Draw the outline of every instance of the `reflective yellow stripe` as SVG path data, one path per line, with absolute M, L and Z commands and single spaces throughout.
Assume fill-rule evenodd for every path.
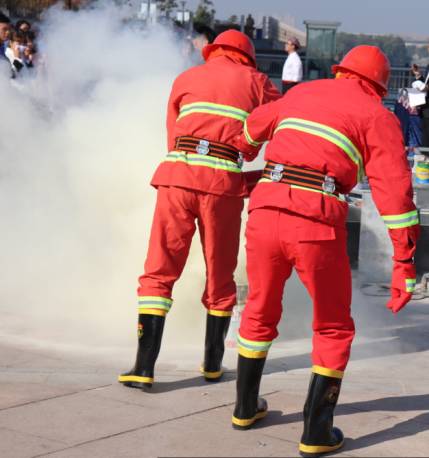
M 238 335 L 237 338 L 238 343 L 240 346 L 249 350 L 258 351 L 268 351 L 272 344 L 272 341 L 254 341 L 246 339 Z
M 152 296 L 142 296 L 138 298 L 139 312 L 140 314 L 144 310 L 162 310 L 166 312 L 170 310 L 173 301 L 171 299 L 162 297 Z
M 231 317 L 233 313 L 232 311 L 221 311 L 213 310 L 209 310 L 206 312 L 210 315 L 220 317 Z
M 406 292 L 412 293 L 415 291 L 416 283 L 416 279 L 407 279 L 405 280 L 406 286 Z
M 325 195 L 329 197 L 332 197 L 338 200 L 341 200 L 339 196 L 337 196 L 334 194 L 326 192 L 321 190 L 317 190 L 309 188 L 307 188 L 304 186 L 294 185 L 290 185 L 292 189 L 298 189 L 316 193 L 321 193 L 319 194 Z
M 329 452 L 334 451 L 342 447 L 344 443 L 344 440 L 339 443 L 339 444 L 332 446 L 319 446 L 307 445 L 300 443 L 299 448 L 300 451 L 306 453 L 315 453 L 313 454 L 321 453 L 325 453 Z
M 344 375 L 344 372 L 342 371 L 325 368 L 321 366 L 314 365 L 312 368 L 313 373 L 329 377 L 335 378 L 342 379 Z
M 360 181 L 364 174 L 363 162 L 362 155 L 352 141 L 339 131 L 326 125 L 303 119 L 295 118 L 286 118 L 285 120 L 281 121 L 275 131 L 276 132 L 283 129 L 291 129 L 317 136 L 326 140 L 336 145 L 342 150 L 357 167 L 357 180 Z
M 152 315 L 165 317 L 166 316 L 168 312 L 164 310 L 148 309 L 143 309 L 139 308 L 139 314 L 142 315 Z
M 239 355 L 240 355 L 247 358 L 256 359 L 261 359 L 266 357 L 268 353 L 268 351 L 257 351 L 249 350 L 240 346 L 238 346 L 238 351 Z
M 397 229 L 409 227 L 419 224 L 419 218 L 417 210 L 414 210 L 403 214 L 395 215 L 382 215 L 383 220 L 389 229 Z
M 317 190 L 309 188 L 304 187 L 306 186 L 292 185 L 288 185 L 293 189 L 298 189 L 311 192 L 317 193 L 328 196 L 328 197 L 332 197 L 340 201 L 344 201 L 340 197 L 335 195 L 336 194 L 329 193 L 321 190 Z M 271 180 L 266 178 L 262 178 L 257 182 L 260 183 L 275 183 Z
M 133 375 L 121 375 L 118 377 L 118 381 L 124 383 L 122 382 L 127 382 L 146 383 L 152 383 L 154 382 L 154 378 L 149 377 L 145 377 Z
M 223 375 L 224 371 L 222 370 L 214 372 L 211 372 L 205 371 L 203 367 L 200 367 L 200 371 L 204 376 L 206 378 L 211 379 L 215 379 L 219 378 Z
M 251 145 L 255 147 L 257 147 L 263 143 L 261 142 L 257 142 L 254 140 L 252 138 L 249 132 L 248 131 L 247 120 L 244 124 L 244 134 L 247 142 Z
M 241 168 L 236 164 L 230 161 L 214 157 L 191 153 L 187 153 L 180 151 L 173 151 L 168 154 L 165 160 L 167 162 L 180 162 L 186 164 L 190 166 L 202 166 L 207 167 L 218 170 L 223 170 L 234 173 L 241 173 Z
M 199 113 L 228 117 L 239 121 L 244 122 L 248 116 L 249 113 L 239 108 L 232 106 L 219 104 L 208 102 L 198 102 L 190 104 L 184 105 L 180 108 L 180 113 L 177 119 L 177 122 L 184 117 L 192 114 Z

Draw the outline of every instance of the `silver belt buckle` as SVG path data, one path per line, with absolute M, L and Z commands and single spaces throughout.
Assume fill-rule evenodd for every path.
M 197 153 L 201 155 L 207 155 L 209 152 L 209 145 L 210 145 L 209 141 L 205 140 L 200 140 L 199 144 L 196 148 Z
M 284 166 L 280 164 L 276 164 L 270 175 L 273 182 L 280 182 L 283 177 Z
M 333 177 L 329 176 L 325 176 L 324 182 L 322 186 L 322 189 L 326 192 L 331 194 L 335 192 L 336 188 L 335 180 Z

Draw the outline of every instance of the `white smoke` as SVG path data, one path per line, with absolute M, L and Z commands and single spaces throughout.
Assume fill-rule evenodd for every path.
M 55 8 L 48 12 L 41 26 L 40 50 L 43 57 L 36 76 L 25 76 L 12 85 L 7 71 L 0 75 L 1 125 L 0 148 L 0 212 L 2 216 L 1 249 L 0 308 L 3 316 L 9 313 L 15 318 L 21 335 L 57 340 L 61 342 L 105 343 L 109 345 L 133 341 L 135 334 L 137 277 L 142 273 L 156 194 L 149 182 L 156 166 L 167 152 L 165 122 L 167 100 L 173 79 L 187 65 L 173 33 L 162 28 L 141 31 L 124 23 L 122 12 L 112 5 L 76 14 Z M 188 271 L 202 288 L 204 268 L 199 264 L 201 273 Z

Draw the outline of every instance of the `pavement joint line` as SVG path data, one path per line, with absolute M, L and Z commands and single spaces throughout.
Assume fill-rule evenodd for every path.
M 50 439 L 33 433 L 25 432 L 11 428 L 5 427 L 2 426 L 2 429 L 8 431 L 16 433 L 27 436 L 30 436 L 38 439 L 45 440 L 56 443 L 62 445 L 67 445 L 67 443 L 56 439 Z
M 90 388 L 71 392 L 69 393 L 58 395 L 46 398 L 30 401 L 16 405 L 3 408 L 0 408 L 0 412 L 2 412 L 30 405 L 44 402 L 56 399 L 63 398 L 71 396 L 78 394 L 87 392 L 95 390 L 102 388 L 105 388 L 113 385 L 114 384 L 109 384 L 107 385 L 103 385 Z
M 56 450 L 46 453 L 34 455 L 30 458 L 40 458 L 44 457 L 68 450 L 74 449 L 83 446 L 123 435 L 146 429 L 179 420 L 202 414 L 234 405 L 236 401 L 219 405 L 198 411 L 197 411 L 172 418 L 170 418 L 150 424 L 111 434 L 79 443 L 60 449 Z M 264 396 L 270 396 L 275 394 L 279 392 L 278 390 L 266 393 Z

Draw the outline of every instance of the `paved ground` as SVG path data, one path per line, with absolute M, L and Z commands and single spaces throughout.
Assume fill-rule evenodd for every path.
M 196 371 L 201 351 L 171 344 L 162 351 L 158 368 L 158 383 L 151 394 L 125 388 L 114 382 L 118 372 L 128 366 L 131 358 L 130 352 L 107 355 L 102 359 L 90 350 L 77 353 L 54 347 L 22 343 L 19 336 L 4 331 L 4 320 L 0 330 L 0 457 L 53 457 L 57 458 L 106 457 L 231 457 L 296 456 L 301 429 L 301 412 L 309 377 L 309 339 L 298 339 L 296 335 L 288 341 L 281 341 L 271 350 L 261 389 L 270 404 L 270 414 L 255 431 L 237 432 L 230 427 L 234 390 L 235 350 L 228 349 L 225 362 L 229 370 L 223 383 L 206 385 Z M 382 299 L 362 299 L 355 313 L 359 331 L 341 394 L 336 421 L 346 434 L 348 444 L 338 456 L 429 456 L 429 300 L 416 301 L 399 317 L 390 316 L 385 310 Z

